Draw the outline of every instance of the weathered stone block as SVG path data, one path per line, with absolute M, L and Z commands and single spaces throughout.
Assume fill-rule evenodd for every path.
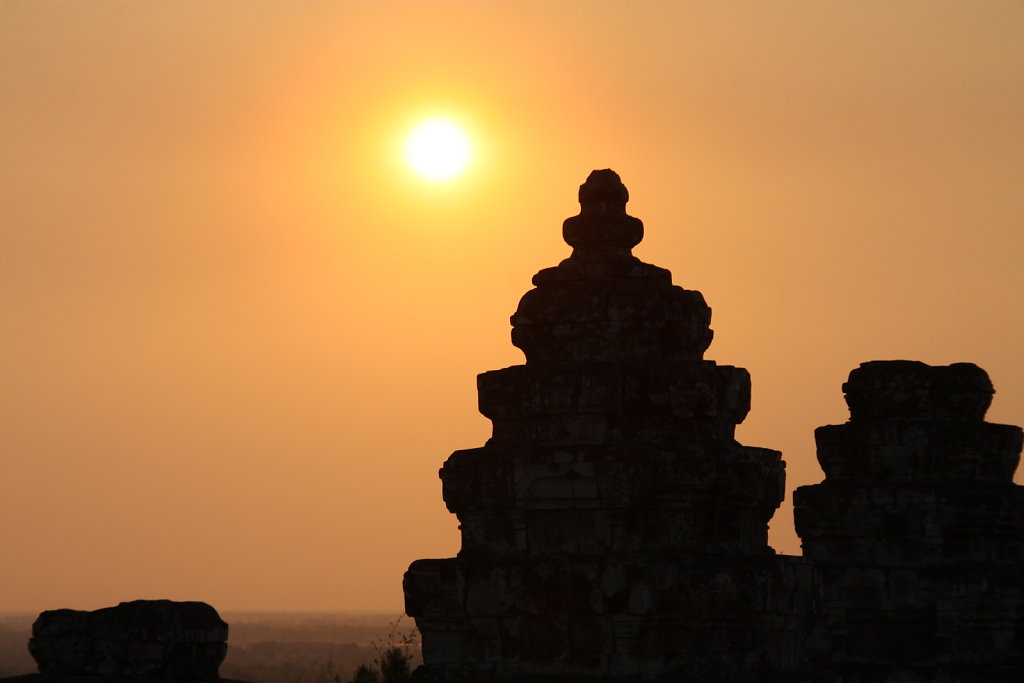
M 876 419 L 819 427 L 815 432 L 819 462 L 829 480 L 856 479 L 877 481 L 883 479 L 948 477 L 1010 481 L 1018 464 L 1024 435 L 1019 427 L 981 422 L 968 422 L 916 417 L 910 418 Z
M 28 649 L 38 664 L 41 674 L 65 676 L 150 676 L 173 680 L 217 680 L 219 667 L 226 654 L 228 627 L 211 606 L 200 602 L 174 602 L 167 600 L 138 600 L 90 612 L 71 610 L 54 610 L 41 613 L 34 625 Z
M 862 365 L 851 373 L 843 388 L 852 419 L 929 417 L 950 420 L 982 421 L 994 394 L 993 386 L 984 370 L 970 363 L 958 363 L 947 366 L 931 366 L 918 361 L 871 361 Z
M 405 597 L 405 610 L 408 615 L 414 617 L 442 617 L 454 614 L 460 614 L 464 611 L 463 598 L 464 586 L 463 575 L 455 558 L 417 560 L 409 567 L 403 578 L 403 590 Z

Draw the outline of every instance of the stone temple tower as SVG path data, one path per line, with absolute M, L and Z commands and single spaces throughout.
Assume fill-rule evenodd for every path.
M 872 361 L 852 371 L 843 387 L 851 418 L 844 424 L 819 427 L 815 432 L 819 461 L 826 476 L 822 483 L 798 488 L 794 494 L 795 522 L 807 559 L 813 562 L 823 587 L 822 631 L 825 635 L 821 666 L 846 683 L 1018 682 L 1024 680 L 1024 487 L 1012 483 L 1024 439 L 1020 427 L 984 421 L 995 390 L 985 371 L 969 362 L 937 367 L 914 361 Z
M 739 445 L 733 432 L 749 410 L 750 378 L 746 370 L 702 359 L 712 339 L 710 310 L 701 293 L 674 286 L 669 271 L 639 261 L 630 251 L 643 237 L 643 222 L 626 214 L 627 190 L 613 170 L 593 171 L 579 191 L 581 212 L 563 223 L 563 237 L 574 251 L 557 266 L 539 271 L 512 318 L 512 343 L 525 353 L 526 363 L 478 376 L 479 410 L 493 422 L 493 435 L 483 447 L 454 452 L 441 469 L 444 501 L 460 522 L 462 547 L 456 558 L 416 561 L 404 577 L 406 608 L 422 632 L 424 665 L 417 673 L 419 681 L 736 681 L 801 680 L 814 591 L 811 571 L 801 558 L 777 557 L 767 543 L 767 524 L 784 495 L 784 465 L 777 451 Z

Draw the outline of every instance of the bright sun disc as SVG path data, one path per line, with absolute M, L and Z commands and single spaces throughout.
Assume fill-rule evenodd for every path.
M 416 126 L 407 139 L 405 146 L 405 159 L 412 169 L 420 176 L 431 181 L 443 181 L 453 178 L 466 168 L 471 158 L 471 145 L 468 137 L 462 129 L 450 120 L 436 118 L 427 120 Z

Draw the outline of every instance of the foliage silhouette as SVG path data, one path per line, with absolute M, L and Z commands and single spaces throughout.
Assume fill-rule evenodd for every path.
M 408 683 L 411 679 L 414 646 L 418 645 L 418 631 L 414 628 L 404 631 L 400 630 L 401 617 L 391 624 L 391 629 L 385 642 L 377 641 L 373 644 L 377 654 L 372 667 L 360 666 L 349 683 Z

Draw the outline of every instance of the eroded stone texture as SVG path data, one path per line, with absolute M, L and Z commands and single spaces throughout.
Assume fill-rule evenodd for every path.
M 843 386 L 852 417 L 848 423 L 817 428 L 818 457 L 827 478 L 820 484 L 798 488 L 794 495 L 796 529 L 803 541 L 804 556 L 813 562 L 823 580 L 826 610 L 824 628 L 830 637 L 820 663 L 846 681 L 1024 681 L 1024 489 L 1011 483 L 1023 442 L 1020 427 L 987 423 L 983 419 L 994 392 L 985 371 L 967 362 L 938 368 L 911 361 L 877 361 L 861 365 Z
M 205 603 L 140 600 L 90 612 L 65 609 L 42 612 L 34 624 L 28 648 L 46 680 L 60 680 L 66 677 L 99 677 L 104 680 L 122 677 L 174 681 L 209 681 L 217 679 L 219 667 L 226 654 L 228 627 L 213 607 Z
M 803 559 L 776 557 L 766 543 L 767 523 L 784 496 L 784 467 L 779 452 L 737 444 L 733 432 L 750 408 L 750 377 L 745 370 L 702 360 L 711 339 L 711 312 L 700 293 L 672 285 L 670 272 L 637 260 L 630 251 L 643 237 L 643 224 L 624 212 L 628 194 L 614 171 L 594 171 L 580 189 L 581 214 L 565 221 L 562 232 L 574 253 L 556 267 L 540 271 L 512 318 L 512 342 L 526 354 L 526 364 L 479 375 L 479 410 L 493 422 L 492 436 L 484 447 L 454 452 L 440 472 L 445 502 L 461 523 L 462 547 L 457 558 L 416 561 L 405 576 L 406 607 L 422 632 L 424 665 L 417 674 L 422 681 L 731 681 L 804 680 L 815 579 Z

